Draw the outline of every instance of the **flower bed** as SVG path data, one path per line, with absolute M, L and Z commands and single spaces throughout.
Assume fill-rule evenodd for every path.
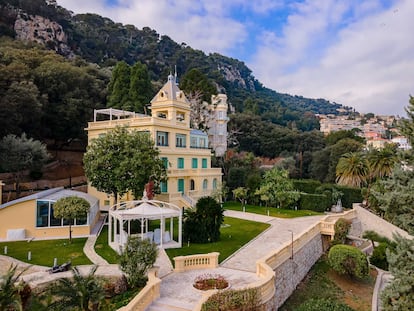
M 222 276 L 217 274 L 204 274 L 197 277 L 196 278 L 193 285 L 196 289 L 201 290 L 222 289 L 228 288 L 229 284 L 227 280 Z

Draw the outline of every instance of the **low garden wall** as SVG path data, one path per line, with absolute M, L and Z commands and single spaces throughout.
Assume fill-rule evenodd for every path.
M 129 303 L 129 304 L 117 310 L 119 311 L 143 311 L 155 300 L 160 297 L 160 288 L 161 280 L 157 276 L 158 271 L 159 267 L 151 269 L 148 273 L 148 280 L 146 286 L 140 291 L 138 295 L 133 298 Z

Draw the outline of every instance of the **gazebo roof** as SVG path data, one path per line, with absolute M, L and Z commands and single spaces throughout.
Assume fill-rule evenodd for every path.
M 118 204 L 110 209 L 110 213 L 116 217 L 127 219 L 138 219 L 142 218 L 153 219 L 159 219 L 167 217 L 179 217 L 181 214 L 181 210 L 177 206 L 167 203 L 159 201 L 152 200 L 144 201 L 133 201 L 125 202 Z

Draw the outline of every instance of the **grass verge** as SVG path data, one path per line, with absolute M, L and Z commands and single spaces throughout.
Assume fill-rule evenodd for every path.
M 259 206 L 251 205 L 245 205 L 245 212 L 255 213 L 257 214 L 268 215 L 273 217 L 284 218 L 291 218 L 307 216 L 320 215 L 324 214 L 309 210 L 301 210 L 283 209 L 272 207 Z M 231 201 L 223 203 L 224 210 L 225 209 L 237 211 L 243 211 L 241 204 L 242 203 Z
M 115 264 L 119 263 L 119 255 L 109 246 L 108 241 L 108 225 L 104 225 L 99 235 L 95 244 L 95 249 L 96 253 L 106 260 L 107 262 L 111 264 Z
M 187 241 L 183 241 L 183 247 L 178 249 L 167 249 L 166 252 L 171 260 L 177 256 L 200 254 L 212 252 L 220 252 L 219 262 L 221 262 L 232 254 L 269 227 L 269 224 L 250 221 L 228 217 L 224 217 L 224 222 L 220 231 L 221 233 L 219 242 L 201 244 L 191 243 L 188 246 Z
M 77 238 L 72 240 L 70 244 L 68 239 L 50 240 L 42 240 L 27 242 L 28 241 L 0 242 L 0 248 L 1 254 L 4 254 L 4 247 L 7 246 L 7 255 L 14 258 L 27 263 L 37 265 L 47 266 L 51 267 L 54 262 L 54 258 L 57 258 L 59 265 L 70 260 L 73 265 L 83 265 L 92 264 L 92 263 L 83 252 L 83 248 L 87 238 Z M 28 252 L 31 251 L 31 261 L 28 260 Z

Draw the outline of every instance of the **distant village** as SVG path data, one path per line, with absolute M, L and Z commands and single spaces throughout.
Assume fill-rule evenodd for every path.
M 324 135 L 328 135 L 329 133 L 341 130 L 354 130 L 356 134 L 366 139 L 366 143 L 367 147 L 371 147 L 379 149 L 383 148 L 387 144 L 396 144 L 400 149 L 407 150 L 412 148 L 407 139 L 398 130 L 397 125 L 401 118 L 397 116 L 374 115 L 372 113 L 355 115 L 354 114 L 336 115 L 330 114 L 326 115 L 320 114 L 317 115 L 320 121 L 320 130 Z

